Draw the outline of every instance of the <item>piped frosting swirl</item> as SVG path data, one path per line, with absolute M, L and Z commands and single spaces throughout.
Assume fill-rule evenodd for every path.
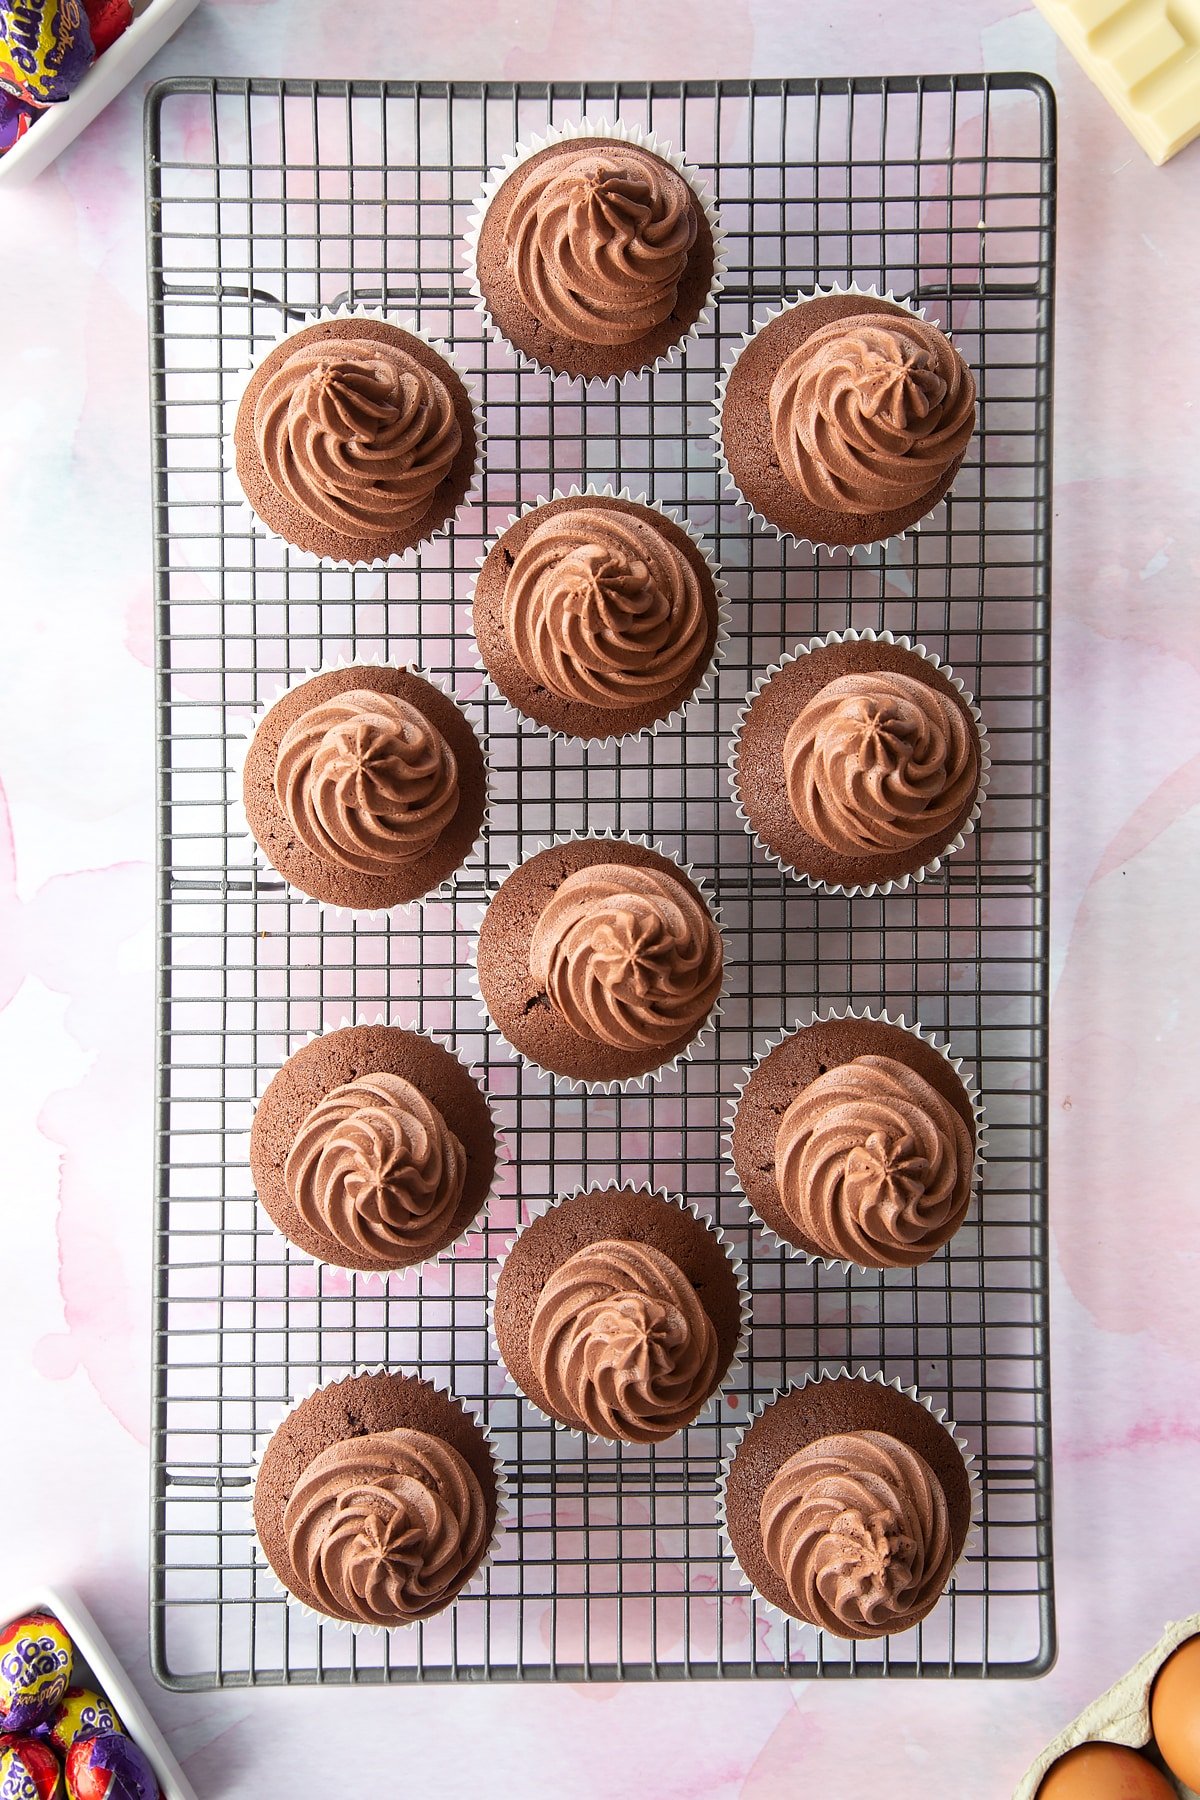
M 708 622 L 699 576 L 688 556 L 647 517 L 584 504 L 552 514 L 529 534 L 506 577 L 502 615 L 508 639 L 526 675 L 561 698 L 612 710 L 662 701 L 696 670 L 707 646 Z
M 274 487 L 317 523 L 349 537 L 385 539 L 415 527 L 429 510 L 463 443 L 451 391 L 444 380 L 396 343 L 367 337 L 311 338 L 299 343 L 265 382 L 254 404 L 253 427 L 259 458 Z
M 768 408 L 773 445 L 783 477 L 813 506 L 836 513 L 889 512 L 929 503 L 949 470 L 964 453 L 975 426 L 975 383 L 969 367 L 942 332 L 929 322 L 900 313 L 835 320 L 812 333 L 782 361 L 768 393 Z
M 585 344 L 614 346 L 635 343 L 669 319 L 697 232 L 696 201 L 686 181 L 668 162 L 636 146 L 614 141 L 581 143 L 576 148 L 512 176 L 519 185 L 507 219 L 506 240 L 513 282 L 520 300 L 543 327 Z
M 556 1012 L 580 1037 L 631 1052 L 664 1049 L 698 1030 L 715 1004 L 723 979 L 723 953 L 720 935 L 703 902 L 683 881 L 657 868 L 599 863 L 576 870 L 562 882 L 535 924 L 530 946 L 530 968 L 534 981 L 543 988 Z
M 533 1368 L 555 1415 L 598 1436 L 634 1443 L 661 1442 L 690 1422 L 704 1406 L 716 1382 L 718 1347 L 713 1326 L 688 1278 L 663 1252 L 642 1243 L 603 1240 L 576 1251 L 553 1272 L 542 1290 L 530 1326 L 529 1349 Z
M 781 1118 L 775 1142 L 775 1175 L 780 1203 L 800 1234 L 825 1255 L 868 1268 L 909 1267 L 925 1261 L 958 1231 L 970 1202 L 974 1161 L 973 1135 L 958 1110 L 913 1068 L 887 1056 L 867 1055 L 830 1068 L 798 1092 Z
M 285 731 L 277 752 L 274 783 L 278 803 L 305 848 L 327 863 L 374 876 L 418 861 L 431 850 L 457 812 L 459 794 L 457 765 L 453 751 L 432 722 L 415 706 L 399 696 L 368 689 L 349 689 L 305 710 Z
M 411 1623 L 442 1610 L 455 1596 L 481 1562 L 488 1540 L 488 1508 L 479 1480 L 462 1455 L 449 1444 L 422 1431 L 402 1428 L 338 1441 L 317 1454 L 299 1476 L 285 1507 L 283 1523 L 291 1566 L 322 1612 L 355 1623 L 383 1626 Z
M 778 1470 L 763 1493 L 760 1514 L 763 1547 L 768 1563 L 785 1586 L 795 1615 L 842 1638 L 873 1638 L 910 1628 L 929 1612 L 950 1579 L 954 1558 L 948 1506 L 942 1486 L 922 1456 L 914 1449 L 885 1433 L 867 1430 L 823 1437 L 794 1453 Z
M 978 746 L 962 707 L 940 689 L 893 670 L 841 675 L 813 694 L 786 732 L 782 754 L 788 798 L 794 816 L 807 834 L 841 856 L 856 857 L 904 852 L 939 833 L 949 834 L 978 788 L 980 769 Z
M 464 1149 L 436 1106 L 409 1081 L 388 1071 L 361 1076 L 330 1091 L 312 1108 L 297 1132 L 285 1164 L 285 1184 L 296 1209 L 310 1229 L 331 1238 L 346 1251 L 397 1264 L 416 1262 L 444 1246 L 462 1199 L 467 1167 Z

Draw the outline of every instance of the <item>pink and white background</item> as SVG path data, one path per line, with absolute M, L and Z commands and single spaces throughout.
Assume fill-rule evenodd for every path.
M 700 1800 L 783 1800 L 806 1788 L 829 1799 L 1007 1794 L 1039 1746 L 1155 1639 L 1164 1620 L 1200 1608 L 1200 1410 L 1196 1403 L 1200 1210 L 1196 1196 L 1193 1038 L 1200 983 L 1188 883 L 1200 853 L 1200 403 L 1197 386 L 1200 148 L 1155 171 L 1032 9 L 1007 0 L 797 6 L 794 0 L 451 0 L 421 8 L 395 0 L 209 0 L 146 74 L 665 77 L 1031 68 L 1048 75 L 1060 95 L 1060 279 L 1055 456 L 1052 1226 L 1058 1668 L 1040 1684 L 802 1684 L 164 1694 L 147 1665 L 153 901 L 153 665 L 140 80 L 27 192 L 0 197 L 6 303 L 4 536 L 0 572 L 0 1133 L 4 1154 L 0 1365 L 4 1370 L 5 1472 L 0 1595 L 33 1581 L 77 1585 L 148 1698 L 202 1796 L 394 1792 Z

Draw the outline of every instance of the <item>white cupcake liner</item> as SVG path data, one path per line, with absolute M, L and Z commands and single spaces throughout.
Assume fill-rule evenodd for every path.
M 515 730 L 523 723 L 561 743 L 599 750 L 656 736 L 660 730 L 678 727 L 687 711 L 712 695 L 720 664 L 727 650 L 731 618 L 726 585 L 719 565 L 706 539 L 686 517 L 643 493 L 635 495 L 629 488 L 589 483 L 582 487 L 575 484 L 564 490 L 559 488 L 521 506 L 488 541 L 476 564 L 479 571 L 500 538 L 520 520 L 540 508 L 565 499 L 617 499 L 657 513 L 683 531 L 701 553 L 714 585 L 718 625 L 710 657 L 692 693 L 665 717 L 634 730 L 597 737 L 582 737 L 547 725 L 516 707 L 496 684 L 479 653 L 474 662 L 496 704 L 502 708 Z M 474 605 L 478 572 L 473 580 L 471 597 L 464 608 L 466 624 L 474 639 Z
M 487 1293 L 487 1313 L 489 1340 L 493 1357 L 504 1376 L 508 1392 L 529 1407 L 537 1418 L 568 1438 L 606 1445 L 627 1454 L 647 1453 L 657 1446 L 631 1443 L 570 1426 L 545 1411 L 516 1383 L 501 1353 L 495 1327 L 495 1301 L 501 1273 L 519 1238 L 539 1219 L 567 1200 L 613 1187 L 662 1201 L 691 1215 L 705 1227 L 721 1245 L 734 1274 L 741 1302 L 738 1340 L 726 1374 L 692 1421 L 663 1442 L 670 1445 L 691 1428 L 719 1421 L 720 1402 L 745 1366 L 752 1326 L 752 1297 L 744 1264 L 733 1249 L 725 1231 L 694 1204 L 660 1186 L 623 1182 L 614 1177 L 579 1184 L 566 1193 L 550 1195 L 526 1207 L 527 1217 L 494 1260 Z
M 909 1024 L 902 1015 L 893 1017 L 887 1012 L 849 1006 L 820 1013 L 770 1036 L 737 1085 L 722 1134 L 722 1154 L 733 1190 L 752 1227 L 774 1248 L 804 1263 L 847 1274 L 853 1272 L 873 1277 L 908 1276 L 926 1264 L 906 1265 L 898 1270 L 869 1268 L 845 1259 L 813 1254 L 781 1237 L 761 1217 L 742 1186 L 733 1157 L 732 1136 L 747 1084 L 773 1051 L 800 1032 L 819 1024 L 851 1019 L 881 1023 L 904 1031 L 935 1050 L 955 1073 L 965 1089 L 973 1116 L 974 1155 L 970 1177 L 970 1205 L 978 1203 L 985 1165 L 988 1130 L 979 1085 L 963 1071 L 963 1059 L 954 1055 L 950 1046 L 916 1022 Z M 926 1262 L 934 1261 L 947 1246 L 940 1246 Z
M 378 1636 L 393 1631 L 407 1631 L 422 1624 L 430 1624 L 452 1612 L 464 1598 L 481 1594 L 487 1583 L 490 1567 L 505 1530 L 513 1514 L 507 1469 L 499 1451 L 494 1432 L 480 1417 L 475 1407 L 415 1370 L 377 1365 L 360 1366 L 331 1381 L 309 1381 L 282 1410 L 262 1436 L 252 1460 L 250 1490 L 246 1501 L 251 1535 L 255 1546 L 256 1570 L 265 1575 L 275 1597 L 283 1599 L 292 1611 L 325 1626 L 354 1635 Z M 274 1434 L 290 1414 L 319 1391 L 336 1386 L 351 1378 L 396 1375 L 414 1375 L 448 1400 L 458 1405 L 474 1422 L 487 1443 L 492 1458 L 496 1487 L 496 1513 L 492 1534 L 479 1567 L 444 1609 L 422 1621 L 407 1621 L 389 1625 L 341 1620 L 307 1605 L 280 1581 L 264 1552 L 253 1518 L 253 1501 L 262 1462 Z
M 375 307 L 343 305 L 315 308 L 298 323 L 292 323 L 265 340 L 251 362 L 234 376 L 232 392 L 225 402 L 223 428 L 225 492 L 232 492 L 251 531 L 263 538 L 281 544 L 289 554 L 290 566 L 309 569 L 356 571 L 377 571 L 400 567 L 425 544 L 449 535 L 460 515 L 469 507 L 480 503 L 486 451 L 483 415 L 479 392 L 473 379 L 465 372 L 449 344 L 426 331 L 412 314 L 393 314 Z M 448 518 L 410 549 L 388 557 L 361 561 L 323 556 L 296 545 L 267 524 L 255 510 L 245 492 L 237 472 L 234 433 L 240 405 L 249 384 L 262 362 L 279 346 L 318 323 L 333 320 L 360 319 L 384 323 L 421 340 L 448 363 L 463 385 L 471 406 L 476 442 L 475 462 L 467 490 Z
M 318 908 L 332 921 L 377 921 L 380 925 L 429 905 L 451 901 L 462 874 L 478 861 L 489 827 L 492 794 L 488 740 L 476 704 L 460 700 L 448 679 L 414 663 L 390 663 L 377 653 L 362 653 L 351 658 L 341 655 L 285 678 L 268 699 L 259 703 L 245 724 L 242 737 L 235 740 L 229 770 L 232 789 L 229 805 L 232 837 L 248 847 L 248 868 L 260 870 L 281 884 L 280 898 L 295 900 Z M 309 894 L 287 879 L 271 861 L 251 830 L 244 806 L 243 777 L 246 758 L 259 726 L 273 707 L 288 694 L 320 676 L 345 668 L 397 668 L 421 679 L 450 699 L 470 726 L 480 746 L 484 769 L 484 807 L 478 830 L 467 854 L 451 873 L 425 893 L 385 908 L 349 908 Z
M 384 1270 L 364 1270 L 307 1252 L 288 1237 L 273 1220 L 256 1192 L 257 1203 L 280 1241 L 288 1248 L 289 1262 L 298 1257 L 320 1269 L 328 1268 L 350 1277 L 359 1291 L 389 1292 L 392 1281 L 423 1273 L 448 1259 L 470 1239 L 483 1233 L 485 1221 L 494 1201 L 498 1198 L 503 1177 L 513 1158 L 485 1082 L 483 1070 L 462 1058 L 449 1036 L 418 1025 L 406 1024 L 382 1011 L 371 1015 L 343 1015 L 337 1024 L 321 1031 L 312 1030 L 295 1038 L 280 1064 L 261 1076 L 246 1136 L 246 1161 L 249 1166 L 249 1148 L 253 1120 L 270 1083 L 292 1057 L 309 1044 L 346 1029 L 381 1027 L 419 1036 L 448 1052 L 477 1085 L 485 1102 L 492 1127 L 496 1158 L 492 1181 L 475 1215 L 449 1243 L 420 1261 Z
M 802 536 L 777 526 L 756 509 L 743 493 L 732 473 L 725 455 L 723 437 L 723 415 L 728 382 L 742 353 L 765 327 L 779 317 L 809 302 L 829 297 L 848 296 L 889 302 L 921 320 L 925 319 L 925 308 L 889 289 L 882 292 L 874 285 L 864 288 L 855 282 L 844 284 L 836 283 L 799 293 L 795 299 L 770 308 L 751 330 L 742 334 L 742 342 L 732 356 L 723 363 L 717 386 L 712 440 L 716 447 L 717 461 L 730 497 L 745 507 L 754 523 L 784 542 L 832 556 L 878 551 L 885 555 L 888 547 L 916 533 L 943 508 L 962 471 L 957 471 L 950 489 L 917 520 L 903 530 L 866 543 L 850 546 L 829 544 Z M 949 340 L 952 335 L 949 329 L 938 326 Z
M 614 381 L 630 379 L 667 366 L 681 357 L 687 343 L 699 337 L 712 321 L 716 299 L 724 286 L 725 264 L 723 234 L 713 196 L 699 170 L 658 136 L 619 119 L 614 121 L 585 117 L 575 122 L 548 126 L 543 133 L 517 145 L 486 178 L 482 191 L 474 202 L 466 230 L 464 260 L 475 307 L 493 338 L 508 349 L 520 366 L 570 383 L 575 381 L 606 387 Z M 669 163 L 688 184 L 707 221 L 713 244 L 713 274 L 706 299 L 693 325 L 661 355 L 619 375 L 586 377 L 555 370 L 515 346 L 495 322 L 478 281 L 477 253 L 484 217 L 498 190 L 520 165 L 550 146 L 570 139 L 610 139 L 634 145 Z
M 959 1567 L 977 1552 L 979 1538 L 979 1526 L 982 1513 L 982 1491 L 976 1457 L 943 1407 L 939 1407 L 916 1387 L 861 1365 L 853 1369 L 844 1364 L 833 1368 L 822 1367 L 816 1375 L 807 1375 L 772 1392 L 768 1399 L 758 1406 L 739 1431 L 724 1461 L 718 1485 L 719 1530 L 725 1553 L 743 1587 L 768 1620 L 787 1626 L 815 1645 L 828 1640 L 844 1644 L 888 1642 L 918 1627 L 875 1639 L 855 1640 L 830 1633 L 778 1607 L 754 1586 L 738 1558 L 728 1530 L 727 1493 L 730 1470 L 746 1435 L 772 1404 L 807 1386 L 829 1381 L 860 1380 L 890 1387 L 919 1404 L 947 1431 L 964 1459 L 970 1491 L 970 1518 L 961 1551 L 954 1562 L 941 1598 L 920 1624 L 927 1624 L 944 1602 Z
M 947 859 L 961 849 L 975 829 L 988 793 L 991 765 L 990 744 L 980 712 L 973 697 L 951 667 L 921 643 L 883 631 L 847 629 L 813 638 L 782 656 L 759 676 L 738 710 L 727 763 L 729 784 L 737 816 L 754 843 L 776 867 L 816 892 L 848 898 L 869 898 L 903 891 L 938 873 Z M 738 765 L 743 733 L 751 707 L 762 691 L 787 665 L 812 652 L 840 643 L 873 642 L 891 645 L 918 656 L 948 679 L 970 712 L 979 737 L 980 775 L 972 811 L 954 836 L 935 857 L 915 871 L 880 882 L 846 885 L 829 882 L 796 868 L 771 849 L 758 834 L 741 801 L 737 785 Z
M 529 855 L 510 865 L 490 891 L 487 901 L 477 908 L 466 967 L 484 1024 L 491 1037 L 503 1045 L 512 1060 L 550 1081 L 556 1087 L 590 1095 L 609 1095 L 641 1090 L 691 1059 L 722 1014 L 728 975 L 723 956 L 722 985 L 706 1019 L 685 1048 L 663 1064 L 641 1075 L 596 1082 L 559 1074 L 542 1067 L 508 1040 L 494 1021 L 483 996 L 478 974 L 478 949 L 481 924 L 498 890 L 511 875 L 542 852 L 580 842 L 623 842 L 655 853 L 669 860 L 698 890 L 724 945 L 720 910 L 704 879 L 659 842 L 624 830 L 608 827 L 591 830 L 574 830 L 537 843 Z

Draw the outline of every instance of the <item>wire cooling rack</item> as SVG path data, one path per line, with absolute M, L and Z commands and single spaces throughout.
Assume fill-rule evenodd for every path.
M 147 105 L 148 217 L 158 597 L 161 959 L 152 1611 L 155 1671 L 172 1685 L 560 1678 L 1038 1674 L 1053 1660 L 1045 1233 L 1049 467 L 1054 206 L 1054 99 L 1035 77 L 1000 75 L 891 80 L 620 84 L 166 82 Z M 852 278 L 916 296 L 955 336 L 981 381 L 980 429 L 947 509 L 887 554 L 822 559 L 776 542 L 722 496 L 709 436 L 716 375 L 755 316 L 795 290 Z M 980 1458 L 983 1522 L 949 1597 L 915 1633 L 855 1648 L 759 1617 L 721 1554 L 715 1516 L 719 1465 L 749 1407 L 786 1380 L 840 1362 L 881 1367 L 944 1404 Z M 885 1005 L 947 1036 L 982 1082 L 991 1129 L 984 1198 L 948 1249 L 916 1272 L 847 1277 L 778 1257 L 745 1225 L 720 1173 L 721 1121 L 741 1072 L 768 1035 L 815 1009 Z M 719 1413 L 652 1451 L 581 1444 L 546 1427 L 502 1385 L 484 1330 L 487 1263 L 530 1203 L 613 1175 L 682 1193 L 726 1227 L 752 1278 L 755 1325 L 750 1358 Z M 996 760 L 982 826 L 939 878 L 885 899 L 818 898 L 753 854 L 726 792 L 725 760 L 738 706 L 756 673 L 799 639 L 851 625 L 909 633 L 951 661 L 981 702 Z M 727 235 L 728 278 L 716 321 L 669 369 L 593 391 L 525 371 L 481 330 L 461 268 L 462 229 L 485 172 L 520 140 L 585 111 L 653 128 L 701 168 L 715 189 Z M 489 457 L 482 497 L 446 536 L 387 572 L 318 572 L 253 532 L 223 468 L 222 405 L 254 350 L 313 307 L 346 300 L 411 313 L 452 344 L 483 393 Z M 714 1040 L 650 1092 L 584 1101 L 515 1066 L 484 1033 L 464 970 L 474 909 L 508 865 L 552 833 L 583 825 L 643 832 L 686 855 L 713 884 L 723 911 L 730 993 Z M 487 1414 L 511 1471 L 516 1516 L 485 1593 L 408 1632 L 354 1636 L 291 1611 L 257 1560 L 248 1504 L 252 1456 L 286 1403 L 313 1384 L 374 1364 L 421 1369 Z M 731 592 L 732 632 L 717 691 L 674 728 L 614 753 L 551 743 L 483 690 L 464 613 L 481 544 L 522 502 L 586 480 L 623 485 L 685 511 L 716 548 Z M 236 807 L 236 750 L 252 711 L 294 674 L 341 655 L 417 661 L 476 706 L 491 738 L 492 835 L 453 899 L 381 928 L 291 899 L 250 861 Z M 256 1204 L 246 1159 L 253 1100 L 290 1049 L 308 1033 L 380 1013 L 447 1034 L 481 1068 L 514 1154 L 504 1192 L 481 1233 L 442 1265 L 372 1288 L 290 1252 Z

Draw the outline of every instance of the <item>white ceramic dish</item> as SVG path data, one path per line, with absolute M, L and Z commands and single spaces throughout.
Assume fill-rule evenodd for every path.
M 197 4 L 199 0 L 150 0 L 141 6 L 135 1 L 135 16 L 127 31 L 94 63 L 69 99 L 46 110 L 8 152 L 0 156 L 0 186 L 18 187 L 34 179 L 85 129 L 171 37 Z
M 155 1722 L 82 1601 L 70 1588 L 33 1588 L 0 1596 L 0 1628 L 30 1613 L 45 1612 L 57 1618 L 71 1639 L 76 1653 L 72 1682 L 97 1687 L 111 1702 L 127 1734 L 140 1746 L 153 1768 L 165 1800 L 198 1800 L 194 1790 L 186 1779 Z

